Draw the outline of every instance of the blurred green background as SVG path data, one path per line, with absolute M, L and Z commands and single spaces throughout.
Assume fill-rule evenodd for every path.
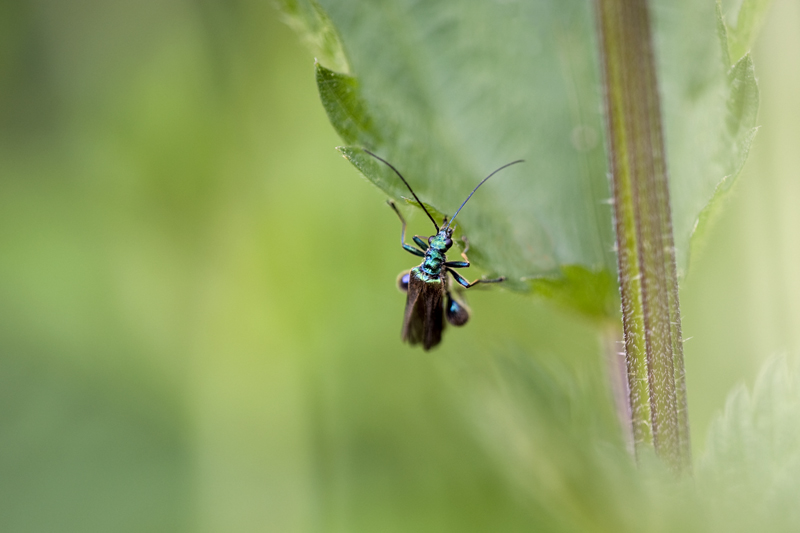
M 399 336 L 404 298 L 395 288 L 395 275 L 415 261 L 398 247 L 399 223 L 382 196 L 333 149 L 339 143 L 317 98 L 312 57 L 267 1 L 17 1 L 0 3 L 0 530 L 5 531 L 372 531 L 511 530 L 537 516 L 536 506 L 519 498 L 510 480 L 474 432 L 463 404 L 461 369 L 488 353 L 504 350 L 603 384 L 602 346 L 592 325 L 541 302 L 499 290 L 470 293 L 473 320 L 465 329 L 447 331 L 444 345 L 430 354 L 401 345 Z M 691 271 L 681 286 L 693 449 L 699 456 L 710 421 L 735 383 L 751 382 L 762 361 L 776 352 L 798 352 L 800 315 L 800 179 L 800 3 L 776 0 L 754 54 L 762 95 L 760 131 L 745 171 L 726 200 L 727 206 L 693 254 Z M 410 229 L 425 233 L 425 220 L 417 216 Z

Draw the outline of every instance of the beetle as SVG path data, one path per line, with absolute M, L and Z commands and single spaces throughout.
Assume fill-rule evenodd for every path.
M 400 172 L 389 162 L 368 150 L 363 151 L 385 164 L 398 175 L 434 225 L 437 232 L 426 240 L 419 236 L 413 236 L 414 246 L 405 242 L 406 221 L 392 200 L 387 202 L 402 221 L 401 244 L 403 249 L 423 259 L 420 265 L 402 273 L 398 278 L 398 287 L 407 294 L 402 330 L 402 340 L 412 345 L 422 344 L 423 349 L 427 351 L 440 343 L 445 320 L 454 326 L 462 326 L 469 320 L 469 309 L 451 295 L 448 274 L 460 285 L 467 289 L 481 283 L 496 283 L 504 281 L 504 277 L 493 279 L 478 279 L 470 283 L 454 269 L 469 268 L 470 263 L 466 254 L 470 243 L 464 238 L 465 247 L 461 255 L 464 261 L 448 261 L 445 254 L 453 245 L 452 235 L 454 231 L 453 222 L 459 213 L 481 185 L 498 172 L 524 160 L 517 160 L 502 166 L 490 174 L 477 185 L 449 220 L 445 217 L 440 227 Z

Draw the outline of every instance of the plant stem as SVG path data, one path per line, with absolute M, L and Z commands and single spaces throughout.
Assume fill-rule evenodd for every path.
M 604 81 L 607 127 L 607 146 L 612 179 L 619 276 L 632 429 L 637 456 L 644 448 L 651 447 L 677 472 L 689 471 L 691 462 L 677 282 L 667 174 L 655 64 L 646 0 L 595 0 L 600 39 L 601 61 Z

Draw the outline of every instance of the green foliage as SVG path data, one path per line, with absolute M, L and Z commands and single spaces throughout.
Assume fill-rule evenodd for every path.
M 311 48 L 317 56 L 317 60 L 342 73 L 347 73 L 350 69 L 336 31 L 325 13 L 314 0 L 299 1 L 292 0 L 278 0 L 278 4 L 285 16 L 286 22 L 304 37 L 307 46 Z
M 728 28 L 728 50 L 731 58 L 738 60 L 750 51 L 763 24 L 767 13 L 772 2 L 771 0 L 735 0 L 729 11 L 726 24 Z
M 800 474 L 800 371 L 784 357 L 775 357 L 764 365 L 751 394 L 741 386 L 730 395 L 723 413 L 713 423 L 708 436 L 706 453 L 698 464 L 695 479 L 677 485 L 659 463 L 642 456 L 639 473 L 619 448 L 611 414 L 602 409 L 604 391 L 589 377 L 593 369 L 574 370 L 560 364 L 548 368 L 534 362 L 529 355 L 511 352 L 484 359 L 482 365 L 470 360 L 459 365 L 471 371 L 459 381 L 464 388 L 458 402 L 470 415 L 479 439 L 519 491 L 538 504 L 551 521 L 548 531 L 650 531 L 656 524 L 665 531 L 796 531 L 800 524 L 800 516 L 796 504 Z
M 358 90 L 358 81 L 354 78 L 345 74 L 337 73 L 317 64 L 316 69 L 316 79 L 318 88 L 323 99 L 326 103 L 326 110 L 331 121 L 340 137 L 347 143 L 359 143 L 370 146 L 379 143 L 373 121 L 364 106 Z
M 759 92 L 753 63 L 749 52 L 742 55 L 731 51 L 736 33 L 729 29 L 722 13 L 722 9 L 718 1 L 717 6 L 717 30 L 723 51 L 723 64 L 727 67 L 728 93 L 724 115 L 725 128 L 721 132 L 721 142 L 717 149 L 720 154 L 720 168 L 713 170 L 721 172 L 723 177 L 716 186 L 711 198 L 702 209 L 692 232 L 695 241 L 695 247 L 702 245 L 702 236 L 707 225 L 715 219 L 725 201 L 725 193 L 729 191 L 732 184 L 743 168 L 758 129 L 757 124 L 759 101 Z M 731 65 L 731 57 L 740 58 Z
M 591 316 L 610 316 L 615 308 L 609 212 L 603 201 L 607 196 L 595 44 L 587 5 L 563 3 L 556 6 L 492 6 L 435 4 L 379 5 L 322 2 L 352 68 L 344 75 L 317 65 L 317 79 L 322 102 L 335 129 L 349 146 L 339 149 L 379 189 L 396 198 L 409 194 L 391 171 L 362 152 L 364 147 L 377 152 L 401 169 L 436 217 L 451 212 L 483 174 L 511 158 L 524 157 L 536 171 L 515 170 L 486 187 L 460 221 L 474 248 L 473 261 L 491 273 L 510 275 L 512 289 L 531 290 Z M 536 518 L 524 523 L 550 530 L 636 531 L 649 528 L 655 515 L 661 528 L 691 531 L 725 531 L 739 514 L 721 511 L 746 502 L 731 495 L 737 476 L 757 476 L 749 490 L 776 483 L 768 476 L 794 460 L 791 453 L 773 469 L 751 473 L 742 451 L 765 430 L 769 447 L 775 431 L 751 420 L 769 420 L 784 409 L 800 412 L 786 397 L 767 403 L 758 416 L 749 408 L 730 408 L 711 434 L 712 446 L 697 474 L 699 487 L 672 484 L 668 475 L 647 457 L 641 458 L 643 468 L 638 475 L 620 448 L 611 418 L 595 408 L 608 404 L 570 370 L 546 370 L 524 355 L 495 355 L 480 362 L 462 362 L 466 375 L 453 380 L 460 408 L 474 427 L 475 434 L 507 479 L 537 510 Z M 742 169 L 755 136 L 759 94 L 749 47 L 765 11 L 765 2 L 745 2 L 733 27 L 723 18 L 721 7 L 686 0 L 678 3 L 652 2 L 679 269 L 685 272 L 691 240 L 707 222 Z M 781 498 L 787 489 L 770 502 L 778 525 L 787 519 Z M 799 443 L 788 437 L 782 440 L 793 455 Z M 731 402 L 742 405 L 742 392 Z
M 579 311 L 586 316 L 598 318 L 613 316 L 619 306 L 616 280 L 606 269 L 593 272 L 579 266 L 562 266 L 559 275 L 551 277 L 541 277 L 530 280 L 530 286 L 534 294 L 544 297 L 563 307 Z
M 707 491 L 715 518 L 726 531 L 796 531 L 800 526 L 800 514 L 795 501 L 800 488 L 800 374 L 795 365 L 790 366 L 785 357 L 775 357 L 764 365 L 751 393 L 742 385 L 729 395 L 724 412 L 712 424 L 707 440 L 706 454 L 698 468 L 697 477 L 701 490 Z
M 648 492 L 636 477 L 634 464 L 621 445 L 614 414 L 609 408 L 604 385 L 592 376 L 593 372 L 602 372 L 598 360 L 579 369 L 572 369 L 562 363 L 540 364 L 529 353 L 506 349 L 490 357 L 470 358 L 455 365 L 460 371 L 458 403 L 465 412 L 476 436 L 507 480 L 526 501 L 535 504 L 548 531 L 618 531 L 626 529 L 642 518 L 639 513 L 650 505 Z M 626 504 L 636 509 L 633 513 L 625 512 Z
M 564 290 L 594 298 L 574 302 L 577 310 L 605 310 L 609 286 L 571 287 L 575 283 L 592 283 L 586 276 L 564 277 L 569 270 L 616 272 L 608 188 L 594 24 L 589 3 L 526 4 L 430 3 L 313 2 L 301 0 L 285 4 L 294 15 L 324 13 L 338 36 L 341 49 L 351 68 L 347 76 L 331 72 L 337 65 L 317 66 L 321 99 L 335 128 L 347 143 L 374 150 L 399 168 L 421 197 L 443 213 L 451 213 L 476 183 L 493 169 L 513 159 L 524 158 L 527 162 L 492 179 L 459 218 L 464 233 L 470 237 L 475 263 L 489 273 L 506 275 L 516 290 L 530 290 L 529 279 L 561 279 Z M 675 238 L 680 272 L 686 264 L 690 237 L 701 213 L 709 204 L 721 182 L 729 184 L 741 168 L 752 139 L 758 95 L 749 60 L 728 74 L 713 4 L 685 0 L 679 4 L 654 2 L 653 8 L 667 142 Z M 349 158 L 374 183 L 395 199 L 403 193 L 402 185 L 380 168 Z M 315 14 L 308 23 L 307 35 L 319 34 L 320 18 Z
M 466 328 L 447 330 L 445 342 L 433 354 L 410 350 L 398 340 L 403 300 L 392 279 L 414 260 L 397 246 L 398 223 L 377 190 L 353 179 L 353 168 L 329 148 L 338 142 L 319 103 L 309 56 L 263 0 L 69 3 L 45 0 L 1 4 L 0 121 L 0 517 L 3 533 L 39 531 L 114 532 L 504 531 L 722 531 L 753 507 L 751 502 L 707 516 L 702 506 L 719 490 L 702 463 L 695 477 L 702 491 L 674 483 L 660 470 L 636 469 L 620 443 L 594 327 L 535 299 L 486 291 L 467 294 L 476 312 Z M 734 224 L 731 236 L 686 293 L 691 317 L 706 320 L 687 347 L 690 383 L 693 413 L 717 409 L 725 383 L 746 377 L 752 347 L 768 336 L 775 345 L 784 342 L 765 325 L 775 315 L 791 324 L 782 308 L 746 283 L 791 276 L 796 265 L 763 258 L 754 267 Z M 564 303 L 599 302 L 588 314 L 605 313 L 614 276 L 605 268 L 565 267 L 549 278 L 526 279 L 533 289 L 563 298 L 581 286 L 600 292 Z M 771 479 L 766 467 L 738 470 L 736 454 L 710 468 L 724 481 L 744 477 L 784 516 L 793 510 L 766 486 L 784 470 L 796 478 L 793 465 L 778 461 Z M 357 73 L 357 92 L 364 93 L 362 74 L 348 67 L 337 37 L 317 10 L 326 53 L 316 53 L 320 62 L 336 72 Z M 755 182 L 771 210 L 794 180 L 793 152 L 784 150 L 779 168 L 787 181 Z M 778 49 L 766 47 L 761 58 L 783 82 L 786 64 Z M 505 177 L 499 176 L 469 204 L 479 212 Z M 751 235 L 774 234 L 773 218 L 746 222 Z M 793 90 L 772 111 L 783 119 L 796 107 Z M 455 206 L 431 193 L 421 197 L 450 214 Z M 459 203 L 475 183 L 465 179 L 452 196 Z M 733 442 L 769 442 L 751 433 Z M 386 187 L 408 197 L 386 173 Z M 708 285 L 716 285 L 720 297 L 708 298 Z M 692 428 L 702 435 L 704 418 Z M 798 137 L 784 135 L 791 148 Z

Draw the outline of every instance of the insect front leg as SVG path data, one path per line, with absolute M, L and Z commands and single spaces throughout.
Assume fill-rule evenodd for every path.
M 405 238 L 406 222 L 393 201 L 388 199 L 387 202 L 392 209 L 393 209 L 400 219 L 402 224 L 401 235 L 401 244 L 403 248 L 410 253 L 417 256 L 422 257 L 426 256 L 424 252 L 410 245 L 405 243 Z
M 468 289 L 480 283 L 496 283 L 500 282 L 505 281 L 506 277 L 502 277 L 494 279 L 484 279 L 480 278 L 470 283 L 458 273 L 450 268 L 447 268 L 447 270 L 459 284 Z
M 469 260 L 466 254 L 469 248 L 469 242 L 466 236 L 463 236 L 462 239 L 465 245 L 464 249 L 461 255 L 464 261 L 449 261 L 445 263 L 445 266 L 451 268 L 469 268 L 470 264 Z

